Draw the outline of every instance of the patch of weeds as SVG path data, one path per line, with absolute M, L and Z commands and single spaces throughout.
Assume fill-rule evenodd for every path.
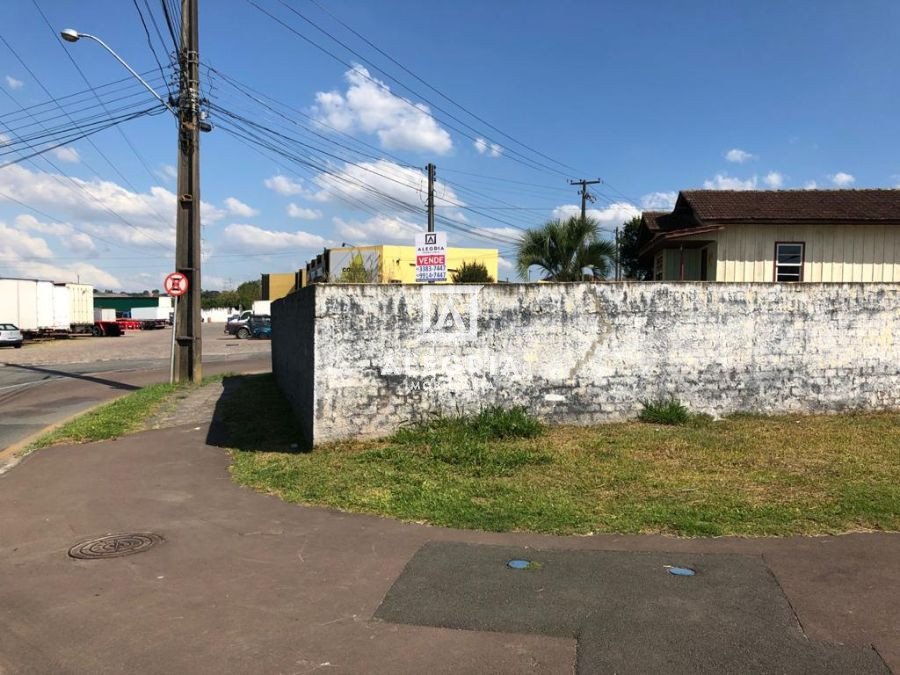
M 543 425 L 536 419 L 528 414 L 524 407 L 519 406 L 505 409 L 497 405 L 483 410 L 478 414 L 468 420 L 468 428 L 474 433 L 488 439 L 523 438 L 532 438 L 538 436 L 543 430 Z
M 675 397 L 667 399 L 646 400 L 642 401 L 642 409 L 638 417 L 641 421 L 651 423 L 670 425 L 683 425 L 688 423 L 692 420 L 692 416 L 689 410 L 679 401 Z
M 189 383 L 176 384 L 160 383 L 139 389 L 120 398 L 73 419 L 41 437 L 25 449 L 26 453 L 38 449 L 54 445 L 73 443 L 86 443 L 112 439 L 140 430 L 151 416 L 157 412 L 175 395 L 186 396 L 189 390 L 197 386 Z M 223 378 L 220 374 L 204 379 L 200 386 Z

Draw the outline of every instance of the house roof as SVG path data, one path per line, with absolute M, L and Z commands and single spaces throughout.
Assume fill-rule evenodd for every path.
M 862 189 L 858 190 L 799 190 L 765 191 L 691 190 L 680 192 L 671 213 L 652 211 L 643 213 L 639 235 L 642 254 L 649 251 L 662 241 L 722 229 L 725 225 L 763 223 L 806 224 L 900 224 L 900 189 Z
M 702 221 L 800 221 L 881 222 L 885 221 L 900 222 L 900 189 L 859 189 L 855 190 L 809 190 L 741 191 L 693 190 L 680 192 L 680 196 L 689 203 L 696 218 Z

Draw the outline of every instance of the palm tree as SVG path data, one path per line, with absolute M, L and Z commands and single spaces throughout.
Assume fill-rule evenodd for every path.
M 549 221 L 539 228 L 527 230 L 518 245 L 517 260 L 517 270 L 522 278 L 527 278 L 529 270 L 533 265 L 545 271 L 545 280 L 560 281 L 582 281 L 590 277 L 603 279 L 608 275 L 615 252 L 615 244 L 599 238 L 599 227 L 596 221 L 573 216 L 564 221 L 559 220 Z

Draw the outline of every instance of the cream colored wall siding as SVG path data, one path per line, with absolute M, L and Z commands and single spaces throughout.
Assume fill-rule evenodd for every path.
M 716 260 L 715 279 L 719 281 L 740 282 L 770 282 L 774 280 L 774 255 L 776 242 L 803 242 L 805 246 L 804 282 L 900 282 L 900 226 L 886 225 L 804 226 L 750 225 L 731 225 L 722 230 L 692 237 L 699 240 L 711 240 L 715 242 Z

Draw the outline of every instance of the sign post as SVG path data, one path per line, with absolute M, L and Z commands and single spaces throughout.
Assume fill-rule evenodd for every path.
M 416 283 L 425 282 L 446 281 L 447 266 L 446 261 L 447 238 L 445 232 L 422 232 L 416 234 L 415 240 L 416 248 Z
M 170 363 L 170 383 L 175 383 L 175 350 L 177 326 L 177 319 L 178 299 L 187 292 L 189 284 L 185 275 L 179 272 L 168 274 L 164 281 L 164 287 L 168 295 L 174 298 Z

